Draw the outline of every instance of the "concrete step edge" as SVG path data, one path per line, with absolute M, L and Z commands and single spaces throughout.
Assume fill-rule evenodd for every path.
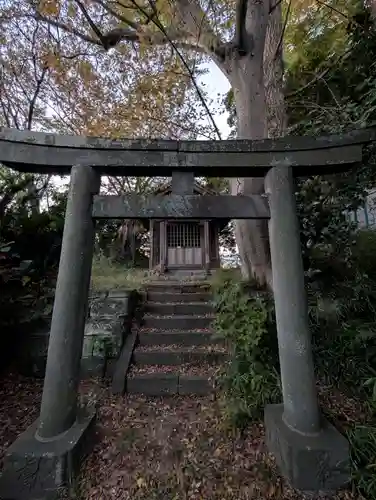
M 146 312 L 143 317 L 145 319 L 175 319 L 173 320 L 180 319 L 213 319 L 215 318 L 215 314 L 193 314 L 177 315 L 175 314 L 171 315 L 155 314 Z
M 208 351 L 180 350 L 164 350 L 160 349 L 145 351 L 137 351 L 137 348 L 133 354 L 133 361 L 136 366 L 145 366 L 149 365 L 162 366 L 178 366 L 187 364 L 196 365 L 196 366 L 205 363 L 211 365 L 218 365 L 224 362 L 228 359 L 228 353 L 219 351 Z
M 185 306 L 189 305 L 196 306 L 207 306 L 212 307 L 212 303 L 208 301 L 208 302 L 199 301 L 185 302 L 181 302 L 177 301 L 173 302 L 159 302 L 151 300 L 147 300 L 145 304 L 148 305 L 159 306 L 172 305 L 176 306 L 177 305 Z
M 140 393 L 152 396 L 177 395 L 175 394 L 186 395 L 192 394 L 199 395 L 206 395 L 214 392 L 214 388 L 208 377 L 194 376 L 187 375 L 183 376 L 173 373 L 175 374 L 149 374 L 137 375 L 133 377 L 127 377 L 126 385 L 128 393 Z

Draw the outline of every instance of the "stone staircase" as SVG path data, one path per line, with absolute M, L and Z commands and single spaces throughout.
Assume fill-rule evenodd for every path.
M 227 355 L 225 347 L 217 340 L 213 339 L 211 326 L 214 316 L 209 285 L 203 282 L 183 283 L 167 280 L 153 283 L 148 286 L 143 322 L 139 332 L 137 345 L 133 353 L 132 362 L 127 375 L 126 386 L 127 393 L 141 393 L 153 396 L 171 394 L 194 394 L 201 395 L 211 393 L 215 388 L 215 381 L 220 363 L 225 360 Z

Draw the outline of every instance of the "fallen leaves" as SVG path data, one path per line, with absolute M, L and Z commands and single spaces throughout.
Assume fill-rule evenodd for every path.
M 117 397 L 112 395 L 105 384 L 97 380 L 84 381 L 80 387 L 81 396 L 84 400 L 99 399 L 98 423 L 97 427 L 98 439 L 92 452 L 82 465 L 75 498 L 85 500 L 284 500 L 303 500 L 307 497 L 293 490 L 280 476 L 273 457 L 267 453 L 264 442 L 264 429 L 261 422 L 253 423 L 242 433 L 229 429 L 222 416 L 220 401 L 212 401 L 206 397 L 181 397 L 149 398 L 142 396 Z M 42 386 L 41 381 L 26 378 L 11 374 L 2 380 L 0 395 L 2 403 L 0 410 L 0 433 L 1 457 L 11 442 L 38 416 Z M 359 409 L 357 403 L 337 393 L 326 388 L 321 391 L 321 398 L 329 402 L 333 408 L 343 408 L 349 419 L 354 419 Z M 355 500 L 356 496 L 348 490 L 336 494 L 335 500 Z M 322 500 L 330 497 L 320 496 Z

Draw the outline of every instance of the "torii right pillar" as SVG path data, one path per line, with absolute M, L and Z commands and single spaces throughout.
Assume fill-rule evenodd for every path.
M 288 479 L 292 486 L 302 491 L 334 491 L 346 485 L 350 479 L 350 460 L 348 441 L 320 413 L 317 395 L 308 318 L 308 309 L 304 283 L 304 276 L 300 241 L 299 224 L 297 215 L 293 174 L 290 166 L 281 165 L 271 168 L 265 177 L 265 190 L 269 200 L 270 212 L 269 230 L 273 282 L 283 400 L 283 404 L 268 405 L 265 409 L 266 438 L 268 449 L 272 452 L 283 475 Z

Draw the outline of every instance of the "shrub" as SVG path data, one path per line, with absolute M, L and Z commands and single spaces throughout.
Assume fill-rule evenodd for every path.
M 361 230 L 356 233 L 355 242 L 352 252 L 354 265 L 359 272 L 367 275 L 371 279 L 376 281 L 376 230 Z
M 232 272 L 220 273 L 213 284 L 214 298 L 214 304 L 217 311 L 216 318 L 213 325 L 217 335 L 225 340 L 231 350 L 231 357 L 223 374 L 222 381 L 225 394 L 227 416 L 234 425 L 242 428 L 247 420 L 259 417 L 265 405 L 270 402 L 275 402 L 280 396 L 277 356 L 277 342 L 270 298 L 265 292 L 255 290 L 255 285 L 238 281 Z
M 351 458 L 352 474 L 355 486 L 358 491 L 367 498 L 372 499 L 376 498 L 376 477 L 375 473 L 376 463 L 376 427 L 371 425 L 364 426 L 362 425 L 357 425 L 352 431 L 348 432 L 348 436 L 351 447 Z

